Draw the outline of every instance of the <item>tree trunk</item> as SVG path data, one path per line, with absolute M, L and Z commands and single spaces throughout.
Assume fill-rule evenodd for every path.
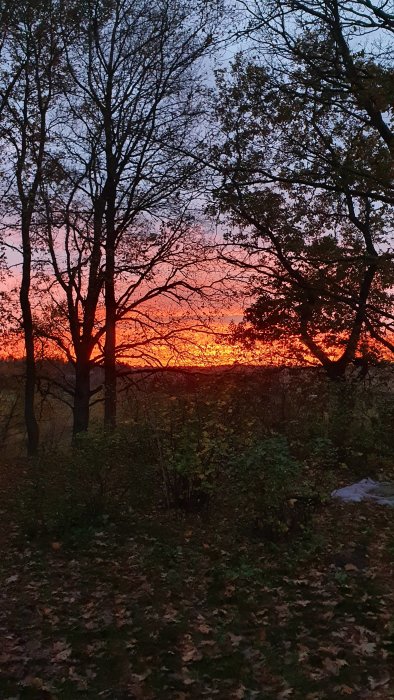
M 105 385 L 104 394 L 104 421 L 106 428 L 113 430 L 116 426 L 117 400 L 116 363 L 116 305 L 114 285 L 114 256 L 111 254 L 107 256 L 107 265 L 106 267 L 107 277 L 105 285 L 105 299 L 106 311 L 105 332 L 104 365 L 104 381 Z
M 115 231 L 116 189 L 113 176 L 110 175 L 109 180 L 106 216 L 106 245 L 105 302 L 106 315 L 105 324 L 104 371 L 104 423 L 106 428 L 113 431 L 116 427 L 117 400 L 116 363 L 116 316 L 117 308 L 115 294 L 115 257 L 116 235 Z M 109 164 L 113 160 L 108 156 Z
M 328 378 L 334 381 L 339 381 L 344 379 L 346 371 L 350 361 L 346 359 L 342 360 L 342 358 L 337 361 L 332 361 L 323 365 Z
M 81 358 L 77 358 L 75 369 L 75 390 L 73 412 L 73 436 L 75 437 L 78 433 L 87 431 L 89 424 L 90 402 L 90 365 L 89 360 L 85 357 Z
M 35 407 L 34 403 L 35 395 L 36 373 L 33 321 L 30 300 L 31 266 L 31 251 L 29 225 L 22 220 L 22 236 L 23 256 L 22 277 L 20 291 L 20 301 L 24 335 L 26 372 L 25 379 L 24 412 L 25 422 L 27 433 L 27 450 L 29 455 L 33 456 L 37 454 L 39 445 L 39 428 L 35 413 Z

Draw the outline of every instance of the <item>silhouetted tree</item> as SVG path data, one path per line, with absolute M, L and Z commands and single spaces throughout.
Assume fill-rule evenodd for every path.
M 234 63 L 230 80 L 219 74 L 220 101 L 217 113 L 222 127 L 222 141 L 214 153 L 223 179 L 216 193 L 217 206 L 240 228 L 234 238 L 254 255 L 255 263 L 248 263 L 253 271 L 257 300 L 247 312 L 247 319 L 260 337 L 297 336 L 332 376 L 341 376 L 354 357 L 365 332 L 391 350 L 392 311 L 390 289 L 392 282 L 392 208 L 394 201 L 392 183 L 392 65 L 390 49 L 383 35 L 392 31 L 392 24 L 373 3 L 342 3 L 332 0 L 313 2 L 278 2 L 269 0 L 248 5 L 249 24 L 246 30 L 254 49 L 252 60 L 239 56 Z M 327 350 L 327 340 L 335 340 L 339 354 L 334 361 Z M 380 48 L 363 36 L 372 29 L 382 40 Z
M 53 301 L 67 316 L 73 349 L 64 348 L 75 366 L 74 433 L 87 429 L 91 394 L 90 373 L 95 349 L 104 338 L 102 353 L 105 376 L 105 424 L 112 429 L 116 422 L 116 387 L 117 323 L 144 300 L 187 286 L 187 279 L 180 277 L 180 254 L 176 263 L 174 253 L 182 247 L 182 237 L 190 225 L 185 208 L 192 192 L 196 192 L 199 166 L 182 153 L 182 147 L 200 137 L 202 116 L 204 112 L 203 61 L 211 51 L 220 8 L 217 2 L 161 0 L 153 5 L 145 0 L 95 0 L 69 7 L 64 19 L 64 51 L 68 74 L 65 84 L 57 141 L 58 151 L 52 179 L 43 188 L 46 207 L 43 241 L 50 253 L 51 266 L 63 294 L 62 301 Z M 161 280 L 148 287 L 158 265 L 164 270 L 164 261 L 168 267 Z M 57 333 L 58 343 L 66 345 Z
M 56 96 L 56 75 L 59 63 L 59 46 L 57 32 L 57 16 L 56 3 L 49 0 L 42 0 L 41 2 L 7 3 L 1 16 L 3 69 L 0 80 L 0 135 L 3 151 L 2 203 L 3 213 L 3 227 L 10 233 L 14 232 L 13 246 L 19 248 L 22 258 L 22 269 L 19 292 L 26 360 L 25 401 L 24 407 L 29 453 L 36 454 L 39 442 L 39 433 L 34 404 L 35 396 L 36 370 L 34 339 L 34 324 L 30 294 L 32 273 L 32 250 L 35 238 L 36 218 L 41 187 L 47 162 L 50 125 Z

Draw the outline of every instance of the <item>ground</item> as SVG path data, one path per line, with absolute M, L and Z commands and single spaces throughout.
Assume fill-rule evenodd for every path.
M 310 370 L 260 370 L 154 377 L 122 394 L 120 426 L 114 433 L 105 433 L 98 414 L 90 432 L 72 443 L 56 405 L 44 404 L 42 449 L 36 461 L 23 457 L 23 435 L 4 413 L 0 465 L 0 700 L 237 700 L 341 700 L 385 700 L 394 699 L 394 508 L 365 503 L 345 504 L 331 498 L 330 491 L 368 476 L 380 481 L 394 481 L 394 367 L 383 369 L 373 380 L 361 383 L 357 377 L 336 385 Z
M 214 512 L 186 515 L 162 510 L 143 517 L 131 514 L 114 522 L 107 518 L 86 528 L 70 530 L 61 540 L 45 534 L 28 538 L 10 524 L 2 542 L 0 610 L 0 697 L 4 700 L 140 699 L 183 700 L 206 698 L 222 699 L 309 700 L 344 698 L 386 700 L 394 697 L 394 597 L 393 588 L 394 548 L 393 509 L 366 504 L 343 504 L 330 500 L 317 511 L 305 530 L 272 544 L 241 528 L 227 516 L 219 522 Z

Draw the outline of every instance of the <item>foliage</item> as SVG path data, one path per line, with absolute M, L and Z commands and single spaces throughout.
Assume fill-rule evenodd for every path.
M 187 509 L 199 508 L 205 505 L 212 491 L 218 486 L 231 451 L 232 431 L 219 414 L 227 406 L 225 401 L 214 402 L 210 399 L 199 396 L 190 397 L 172 397 L 167 406 L 163 407 L 156 417 L 155 437 L 157 450 L 157 457 L 161 472 L 167 505 L 183 506 Z
M 246 310 L 245 322 L 237 328 L 233 340 L 269 342 L 282 337 L 296 348 L 302 340 L 305 358 L 314 357 L 332 377 L 341 376 L 355 358 L 366 360 L 377 351 L 375 341 L 392 353 L 391 333 L 392 277 L 392 188 L 390 177 L 392 159 L 393 115 L 391 95 L 392 55 L 366 39 L 367 16 L 371 15 L 371 27 L 384 27 L 373 19 L 374 8 L 359 2 L 353 12 L 344 3 L 320 1 L 313 3 L 271 1 L 265 3 L 253 2 L 248 10 L 250 23 L 246 31 L 255 50 L 238 54 L 229 69 L 217 73 L 218 95 L 216 114 L 220 128 L 212 154 L 222 177 L 212 198 L 212 209 L 227 222 L 229 240 L 244 250 L 244 257 L 234 256 L 233 262 L 251 276 L 252 302 Z M 352 39 L 352 30 L 359 36 L 355 45 Z M 393 31 L 392 23 L 387 28 L 388 35 Z
M 392 511 L 365 503 L 345 506 L 329 498 L 331 489 L 365 475 L 393 480 L 394 446 L 391 427 L 394 410 L 391 369 L 379 370 L 368 383 L 351 381 L 334 384 L 316 370 L 258 369 L 218 373 L 166 375 L 123 400 L 123 424 L 112 434 L 97 429 L 78 437 L 72 448 L 54 439 L 33 463 L 11 457 L 9 467 L 0 468 L 0 522 L 3 526 L 0 625 L 8 630 L 1 656 L 0 692 L 4 698 L 20 697 L 114 697 L 175 698 L 226 697 L 286 698 L 323 700 L 365 692 L 391 688 L 389 674 L 392 648 L 392 584 L 387 565 L 393 558 Z M 177 511 L 163 507 L 166 486 L 162 468 L 166 468 L 172 485 L 179 474 L 185 478 L 170 494 Z M 192 493 L 210 497 L 203 502 L 192 498 Z
M 384 700 L 392 696 L 393 608 L 392 585 L 389 568 L 393 563 L 392 511 L 360 503 L 351 508 L 332 502 L 320 513 L 315 514 L 312 527 L 290 543 L 286 540 L 273 544 L 240 531 L 236 511 L 229 519 L 216 503 L 214 513 L 173 518 L 167 512 L 138 510 L 126 521 L 103 520 L 90 524 L 88 539 L 78 530 L 79 540 L 63 537 L 64 533 L 27 540 L 18 533 L 14 519 L 7 514 L 7 537 L 2 540 L 0 627 L 6 631 L 1 652 L 0 695 L 6 700 L 19 696 L 28 700 L 60 698 L 135 697 L 150 700 L 196 700 L 203 697 L 252 698 L 259 700 L 356 698 L 360 696 Z M 0 515 L 2 525 L 7 505 L 1 490 Z M 286 447 L 275 442 L 286 462 Z M 13 488 L 20 484 L 14 472 Z
M 104 431 L 97 428 L 87 433 L 78 434 L 74 442 L 72 456 L 72 467 L 77 478 L 78 485 L 86 495 L 86 507 L 93 512 L 106 513 L 127 502 L 130 506 L 140 499 L 149 501 L 154 485 L 151 481 L 150 458 L 150 443 L 146 429 L 142 425 L 136 436 L 133 432 L 132 426 L 126 425 L 115 431 Z
M 126 425 L 117 431 L 110 433 L 97 429 L 77 436 L 72 448 L 49 445 L 42 448 L 39 455 L 32 463 L 27 481 L 19 496 L 18 508 L 25 522 L 25 528 L 32 534 L 42 531 L 67 533 L 75 528 L 90 527 L 92 522 L 126 513 L 137 506 L 148 508 L 153 497 L 154 485 L 153 471 L 149 461 L 150 442 L 141 428 L 137 438 Z
M 295 495 L 300 475 L 300 464 L 292 457 L 287 439 L 283 436 L 274 435 L 266 438 L 252 441 L 236 460 L 234 467 L 235 472 L 234 477 L 236 484 L 241 483 L 249 501 L 255 500 L 258 512 L 264 516 L 267 511 L 277 508 L 290 494 Z
M 48 442 L 28 471 L 29 476 L 19 494 L 19 512 L 23 513 L 25 525 L 33 530 L 67 528 L 105 516 L 117 518 L 135 509 L 176 508 L 181 511 L 204 512 L 213 516 L 223 509 L 247 527 L 256 520 L 282 535 L 291 536 L 340 480 L 370 476 L 376 478 L 390 470 L 394 454 L 392 423 L 394 412 L 390 369 L 378 371 L 367 384 L 351 378 L 338 384 L 330 382 L 316 370 L 257 369 L 233 373 L 209 373 L 194 377 L 192 385 L 183 382 L 182 374 L 175 382 L 173 375 L 134 393 L 124 400 L 122 408 L 123 421 L 116 431 L 107 433 L 97 428 L 76 438 L 71 450 L 57 435 L 53 421 L 53 404 L 44 405 L 43 421 L 50 410 L 53 440 Z M 13 437 L 17 422 L 10 424 L 5 448 L 15 455 Z

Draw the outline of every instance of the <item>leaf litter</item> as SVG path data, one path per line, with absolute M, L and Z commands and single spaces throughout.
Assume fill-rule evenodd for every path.
M 160 535 L 150 520 L 121 527 L 104 526 L 80 548 L 59 541 L 59 548 L 43 540 L 27 542 L 19 536 L 9 541 L 2 556 L 0 600 L 0 697 L 5 700 L 81 698 L 191 699 L 331 700 L 338 697 L 372 700 L 388 700 L 393 697 L 394 605 L 392 578 L 394 565 L 393 512 L 362 503 L 349 506 L 335 502 L 315 517 L 313 532 L 273 547 L 201 520 L 186 528 L 179 520 L 164 522 Z M 362 540 L 367 550 L 367 564 L 359 567 L 351 555 Z

